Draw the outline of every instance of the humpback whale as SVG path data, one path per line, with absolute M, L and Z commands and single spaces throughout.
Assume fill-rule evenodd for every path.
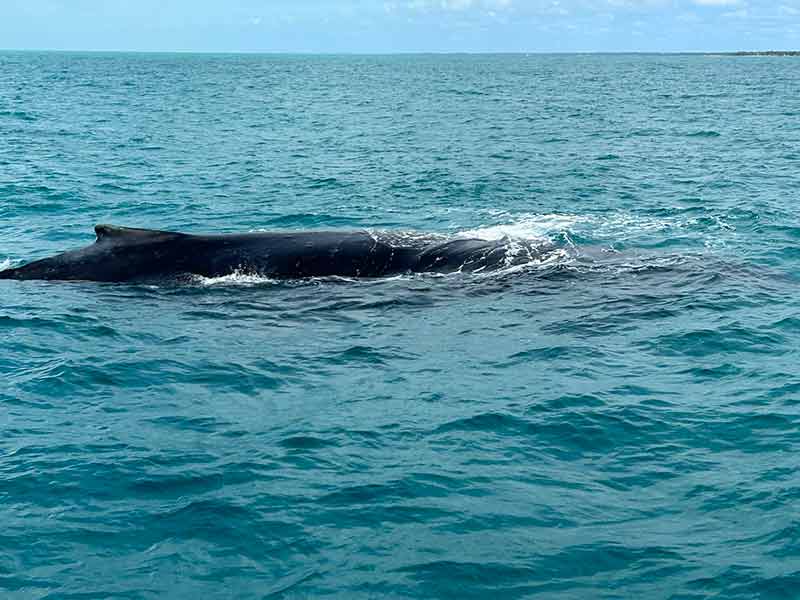
M 91 245 L 0 272 L 0 279 L 33 280 L 80 280 L 104 282 L 142 281 L 189 276 L 219 277 L 239 272 L 257 274 L 276 279 L 295 279 L 321 276 L 376 277 L 406 273 L 437 272 L 480 272 L 529 261 L 537 249 L 531 246 L 512 250 L 508 240 L 486 240 L 460 237 L 454 238 L 425 234 L 375 233 L 367 231 L 284 231 L 232 234 L 200 235 L 103 225 L 96 225 L 97 240 Z

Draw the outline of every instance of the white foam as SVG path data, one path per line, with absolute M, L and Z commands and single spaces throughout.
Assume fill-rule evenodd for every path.
M 455 236 L 502 242 L 506 244 L 505 266 L 499 269 L 475 272 L 480 277 L 490 277 L 522 271 L 539 271 L 557 268 L 607 268 L 624 271 L 661 266 L 660 262 L 651 258 L 634 261 L 630 264 L 616 260 L 596 262 L 592 260 L 586 263 L 586 248 L 580 247 L 586 244 L 588 248 L 599 245 L 601 252 L 614 252 L 613 246 L 618 243 L 636 243 L 654 237 L 691 236 L 702 241 L 706 248 L 723 246 L 727 237 L 722 233 L 736 231 L 734 227 L 718 217 L 702 219 L 693 216 L 677 215 L 670 217 L 646 217 L 622 211 L 597 215 L 583 215 L 556 213 L 512 215 L 503 211 L 491 212 L 492 220 L 508 219 L 507 223 L 460 231 Z M 668 263 L 676 259 L 671 257 L 664 260 Z M 589 257 L 595 256 L 591 251 Z
M 555 234 L 571 231 L 577 224 L 588 221 L 589 217 L 565 214 L 546 214 L 542 215 L 524 215 L 509 223 L 462 231 L 457 234 L 458 237 L 475 238 L 490 241 L 500 240 L 504 238 L 546 242 L 551 240 Z
M 202 286 L 217 286 L 221 285 L 236 286 L 248 286 L 270 284 L 274 284 L 275 280 L 256 273 L 250 273 L 237 270 L 230 274 L 216 277 L 206 277 L 199 275 L 193 275 L 192 280 L 196 283 Z
M 457 235 L 461 237 L 470 237 L 488 240 L 499 240 L 506 238 L 530 241 L 548 241 L 553 242 L 566 239 L 569 245 L 571 236 L 580 236 L 594 240 L 598 243 L 631 241 L 660 232 L 667 232 L 671 230 L 693 230 L 695 235 L 706 236 L 706 245 L 719 245 L 718 232 L 729 232 L 736 231 L 734 227 L 718 216 L 710 216 L 710 223 L 701 223 L 701 219 L 696 217 L 685 217 L 661 218 L 645 217 L 625 212 L 616 212 L 602 215 L 548 214 L 526 214 L 514 216 L 508 223 L 461 231 Z M 506 213 L 498 212 L 493 217 L 510 216 Z
M 12 267 L 13 266 L 13 262 L 8 258 L 7 258 L 2 261 L 0 261 L 0 271 L 3 271 L 8 269 Z

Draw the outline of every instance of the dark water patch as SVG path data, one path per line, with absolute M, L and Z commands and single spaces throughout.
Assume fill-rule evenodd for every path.
M 715 576 L 696 579 L 689 582 L 690 588 L 702 589 L 706 594 L 710 591 L 722 594 L 731 598 L 751 598 L 755 596 L 760 598 L 781 599 L 792 597 L 796 588 L 798 575 L 794 574 L 785 576 L 765 577 L 757 569 L 741 565 L 727 568 Z
M 452 421 L 438 427 L 432 432 L 434 436 L 447 435 L 449 440 L 455 432 L 480 434 L 488 439 L 495 439 L 524 454 L 552 454 L 562 459 L 576 459 L 581 456 L 610 452 L 624 452 L 635 451 L 640 444 L 654 444 L 663 439 L 667 427 L 663 421 L 641 410 L 624 408 L 599 410 L 563 410 L 556 414 L 541 410 L 533 412 L 529 410 L 530 418 L 524 419 L 510 415 L 487 413 Z
M 207 434 L 216 433 L 221 427 L 225 427 L 228 424 L 213 418 L 195 417 L 165 416 L 163 417 L 158 417 L 152 420 L 155 425 L 182 430 L 189 430 Z
M 702 357 L 723 354 L 754 353 L 761 354 L 781 354 L 787 351 L 785 347 L 785 337 L 775 334 L 759 332 L 753 329 L 740 326 L 729 326 L 716 330 L 700 330 L 677 334 L 665 334 L 643 344 L 648 349 L 658 354 L 665 355 L 683 355 L 693 357 Z
M 720 365 L 712 367 L 694 367 L 681 372 L 681 374 L 689 375 L 701 380 L 717 380 L 727 378 L 736 377 L 743 373 L 742 369 L 729 363 L 725 363 Z
M 771 534 L 761 541 L 775 548 L 769 553 L 779 558 L 784 558 L 791 559 L 800 556 L 800 525 L 796 524 L 791 525 Z M 786 491 L 786 496 L 794 496 L 800 491 L 797 487 Z
M 579 546 L 570 548 L 561 553 L 523 562 L 517 561 L 511 564 L 473 562 L 437 561 L 401 567 L 399 571 L 407 574 L 422 586 L 426 593 L 436 597 L 449 597 L 455 595 L 460 597 L 481 598 L 490 593 L 512 598 L 553 593 L 564 589 L 567 580 L 572 580 L 570 585 L 579 588 L 591 588 L 591 579 L 601 574 L 624 570 L 636 566 L 642 570 L 647 570 L 660 563 L 680 561 L 681 556 L 664 548 L 630 548 L 618 545 L 607 544 L 596 547 Z
M 566 409 L 574 409 L 583 407 L 588 408 L 595 408 L 604 406 L 604 401 L 599 397 L 595 395 L 585 394 L 570 394 L 530 406 L 528 411 L 533 412 L 537 412 L 558 411 Z
M 334 177 L 322 177 L 320 178 L 310 178 L 308 181 L 308 187 L 311 189 L 337 189 L 349 187 L 348 183 Z
M 686 134 L 686 137 L 695 138 L 716 138 L 722 136 L 719 132 L 712 130 L 703 130 L 690 133 Z
M 24 372 L 16 376 L 20 388 L 35 393 L 58 397 L 68 393 L 78 396 L 91 396 L 104 390 L 110 393 L 119 389 L 146 389 L 154 385 L 195 385 L 249 395 L 260 395 L 263 391 L 279 388 L 282 384 L 282 379 L 264 371 L 257 365 L 251 367 L 233 363 L 224 364 L 208 364 L 199 369 L 179 361 L 169 360 L 106 360 L 101 358 L 92 362 L 70 363 L 56 363 L 42 374 L 38 372 Z
M 277 556 L 299 553 L 314 553 L 313 546 L 307 542 L 302 528 L 280 521 L 272 521 L 256 511 L 219 499 L 194 501 L 168 511 L 139 515 L 131 520 L 132 530 L 125 536 L 140 547 L 149 541 L 148 547 L 162 540 L 205 540 L 221 550 L 230 551 L 241 557 L 255 560 L 267 553 Z M 98 538 L 96 543 L 103 544 L 102 539 Z
M 359 364 L 384 365 L 399 360 L 410 360 L 414 357 L 407 356 L 397 350 L 377 349 L 364 346 L 353 346 L 328 357 L 331 364 Z
M 586 347 L 573 347 L 550 346 L 541 348 L 527 350 L 516 353 L 497 367 L 504 368 L 514 367 L 532 362 L 548 361 L 570 361 L 597 358 L 602 357 L 602 352 Z
M 443 560 L 406 566 L 398 569 L 422 587 L 423 594 L 433 597 L 446 597 L 457 596 L 465 598 L 478 598 L 486 595 L 501 592 L 505 598 L 522 598 L 536 590 L 526 583 L 539 581 L 533 567 L 509 565 L 501 563 L 483 563 L 448 561 Z
M 791 240 L 800 240 L 800 226 L 792 225 L 787 225 L 771 224 L 769 225 L 759 227 L 758 230 L 766 235 L 779 235 L 790 239 Z
M 371 484 L 348 487 L 328 494 L 320 498 L 319 502 L 323 505 L 335 507 L 339 506 L 356 507 L 377 504 L 392 504 L 397 501 L 403 501 L 421 498 L 434 498 L 448 496 L 450 492 L 457 490 L 460 494 L 475 495 L 483 495 L 481 491 L 459 482 L 438 480 L 430 481 L 414 477 L 410 477 L 406 479 L 380 484 Z
M 136 193 L 139 191 L 134 187 L 124 186 L 117 184 L 107 182 L 97 185 L 95 189 L 100 192 L 117 193 Z
M 121 338 L 119 332 L 111 326 L 96 324 L 97 319 L 76 315 L 60 315 L 45 319 L 37 317 L 27 318 L 16 318 L 0 315 L 0 331 L 9 329 L 9 335 L 22 335 L 26 334 L 35 337 L 42 335 L 53 335 L 54 333 L 72 336 L 78 339 L 93 339 L 113 340 Z
M 132 451 L 137 449 L 124 444 L 120 443 L 90 443 L 79 445 L 72 444 L 50 445 L 32 445 L 15 449 L 11 455 L 16 456 L 34 457 L 45 458 L 51 455 L 60 456 L 64 455 L 83 454 L 87 455 L 115 453 L 123 451 Z
M 312 436 L 305 436 L 299 435 L 286 438 L 280 442 L 280 445 L 290 450 L 299 451 L 323 449 L 324 448 L 336 445 L 335 442 Z
M 136 470 L 128 465 L 124 466 L 99 463 L 84 465 L 84 460 L 76 457 L 62 462 L 41 459 L 35 462 L 36 470 L 28 469 L 23 470 L 17 469 L 8 476 L 8 498 L 30 507 L 54 509 L 65 506 L 75 506 L 90 502 L 102 502 L 126 496 L 121 493 L 120 487 Z
M 53 584 L 45 579 L 22 576 L 0 574 L 0 588 L 10 593 L 28 593 L 33 589 L 49 589 Z
M 797 404 L 800 403 L 800 381 L 774 387 L 766 392 L 766 397 L 768 401 L 782 399 L 793 404 Z
M 134 480 L 129 487 L 130 494 L 140 497 L 171 498 L 178 498 L 187 495 L 205 494 L 231 486 L 248 483 L 254 480 L 251 472 L 230 469 L 226 469 L 215 473 L 188 473 L 164 475 L 152 475 Z
M 34 122 L 38 120 L 36 116 L 29 112 L 18 110 L 0 110 L 0 118 L 4 117 L 8 118 L 15 119 L 27 122 Z
M 464 535 L 477 532 L 490 532 L 523 528 L 565 527 L 574 526 L 575 522 L 565 517 L 564 514 L 547 506 L 537 506 L 537 515 L 519 515 L 499 513 L 490 513 L 472 516 L 457 514 L 444 515 L 440 518 L 441 524 L 437 525 L 435 529 L 459 535 Z
M 776 329 L 785 331 L 788 333 L 800 333 L 800 318 L 794 317 L 786 317 L 774 323 L 772 327 Z
M 791 246 L 786 246 L 782 248 L 777 248 L 771 252 L 771 255 L 776 258 L 781 262 L 795 262 L 800 261 L 800 248 L 793 245 Z
M 435 433 L 448 433 L 454 431 L 493 431 L 504 430 L 524 432 L 529 426 L 527 422 L 511 415 L 492 413 L 485 413 L 466 418 L 455 420 L 440 426 L 436 428 Z
M 434 523 L 447 520 L 453 516 L 452 512 L 431 506 L 404 505 L 389 503 L 376 503 L 364 505 L 358 504 L 352 508 L 342 507 L 329 509 L 322 513 L 315 516 L 314 521 L 320 525 L 351 528 L 399 526 L 426 523 Z
M 800 423 L 800 419 L 794 416 L 777 414 L 745 414 L 739 416 L 724 418 L 718 418 L 709 423 L 692 425 L 696 435 L 696 441 L 699 445 L 713 449 L 725 449 L 745 453 L 779 452 L 790 451 L 798 444 L 786 434 L 796 429 Z
M 655 389 L 633 384 L 626 384 L 614 388 L 607 393 L 610 395 L 627 397 L 630 396 L 635 398 L 650 397 L 659 393 L 664 394 Z
M 537 562 L 537 569 L 541 576 L 556 578 L 589 578 L 605 572 L 617 572 L 634 567 L 638 570 L 646 572 L 655 566 L 667 562 L 673 563 L 683 561 L 683 557 L 672 549 L 661 547 L 631 547 L 616 543 L 607 542 L 584 546 L 572 546 L 557 554 L 544 557 Z M 567 572 L 561 571 L 566 566 Z

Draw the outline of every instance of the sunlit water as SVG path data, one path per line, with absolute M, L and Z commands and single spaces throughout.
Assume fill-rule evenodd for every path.
M 414 231 L 549 245 L 543 256 L 495 273 L 401 276 L 378 280 L 271 281 L 250 272 L 159 286 L 0 281 L 0 594 L 4 598 L 635 598 L 795 598 L 800 591 L 800 285 L 800 62 L 790 58 L 623 56 L 464 56 L 340 57 L 40 54 L 0 54 L 0 258 L 3 268 L 91 242 L 95 222 L 196 232 L 329 228 Z

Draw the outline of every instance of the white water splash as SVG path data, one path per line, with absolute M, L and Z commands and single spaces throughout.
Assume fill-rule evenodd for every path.
M 723 248 L 736 228 L 718 216 L 677 215 L 662 217 L 641 216 L 626 212 L 616 212 L 599 215 L 554 214 L 532 214 L 512 215 L 503 211 L 497 211 L 492 214 L 492 220 L 509 219 L 506 223 L 465 230 L 455 233 L 456 237 L 500 241 L 506 244 L 506 265 L 499 269 L 473 273 L 483 277 L 490 277 L 522 271 L 540 271 L 554 269 L 610 269 L 614 271 L 632 271 L 662 266 L 672 266 L 685 258 L 686 251 L 660 258 L 628 251 L 627 258 L 617 255 L 616 245 L 636 247 L 641 243 L 647 245 L 660 239 L 676 237 L 709 249 Z
M 504 238 L 546 242 L 552 241 L 554 235 L 572 230 L 578 224 L 588 221 L 591 217 L 563 214 L 546 214 L 544 215 L 528 215 L 522 216 L 509 223 L 462 231 L 457 233 L 458 237 L 483 239 L 489 241 L 500 240 Z
M 247 286 L 270 284 L 276 283 L 275 280 L 256 273 L 250 273 L 237 270 L 230 274 L 216 277 L 205 277 L 201 275 L 192 275 L 192 281 L 200 285 L 205 287 L 222 285 Z
M 624 212 L 617 212 L 603 215 L 537 214 L 518 215 L 508 223 L 461 231 L 455 234 L 459 237 L 470 237 L 488 240 L 499 240 L 505 238 L 533 241 L 547 241 L 554 242 L 565 237 L 569 240 L 571 236 L 580 236 L 594 240 L 598 243 L 609 243 L 630 241 L 660 232 L 695 230 L 695 234 L 701 237 L 706 236 L 706 245 L 719 243 L 719 232 L 732 232 L 736 229 L 719 216 L 710 216 L 705 219 L 694 217 L 671 217 L 662 218 L 646 217 Z
M 12 259 L 7 258 L 1 261 L 0 262 L 0 271 L 3 271 L 12 268 L 13 264 L 11 260 Z

